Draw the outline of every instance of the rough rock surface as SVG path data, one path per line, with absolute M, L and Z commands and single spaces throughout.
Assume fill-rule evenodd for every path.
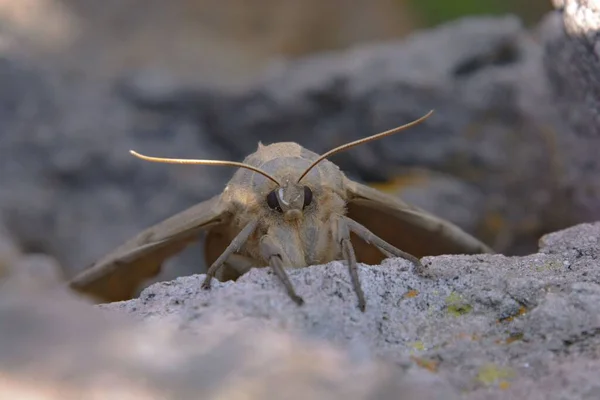
M 600 371 L 598 347 L 600 343 L 600 261 L 600 223 L 581 225 L 543 237 L 540 252 L 522 257 L 507 257 L 500 255 L 444 256 L 423 259 L 427 267 L 425 276 L 416 276 L 406 261 L 393 258 L 376 267 L 361 266 L 360 275 L 367 299 L 367 311 L 363 313 L 358 310 L 346 266 L 339 262 L 290 271 L 291 279 L 307 304 L 298 308 L 286 295 L 275 276 L 267 269 L 254 269 L 236 282 L 216 283 L 210 292 L 199 288 L 204 275 L 181 277 L 173 281 L 158 283 L 146 288 L 138 299 L 100 306 L 105 310 L 119 311 L 141 320 L 166 321 L 191 334 L 202 335 L 217 322 L 227 321 L 233 329 L 250 332 L 254 329 L 281 330 L 312 339 L 323 340 L 345 349 L 358 360 L 380 359 L 405 369 L 411 364 L 433 373 L 467 399 L 502 398 L 560 399 L 567 398 L 595 398 L 600 392 L 597 376 Z
M 262 329 L 225 318 L 216 318 L 200 332 L 181 332 L 180 326 L 165 320 L 139 322 L 99 309 L 65 289 L 58 264 L 48 256 L 22 253 L 6 235 L 0 238 L 0 378 L 0 399 L 40 399 L 47 400 L 104 399 L 218 399 L 229 398 L 264 399 L 409 399 L 413 398 L 438 399 L 457 398 L 449 384 L 431 372 L 407 365 L 402 368 L 371 358 L 359 357 L 327 343 L 276 329 Z
M 430 372 L 407 368 L 407 373 L 374 360 L 354 359 L 344 352 L 328 345 L 273 331 L 243 331 L 239 325 L 215 322 L 202 333 L 195 336 L 180 332 L 167 322 L 136 323 L 101 312 L 59 290 L 24 292 L 11 281 L 12 290 L 0 290 L 0 320 L 3 328 L 0 332 L 0 399 L 19 399 L 32 398 L 48 400 L 103 399 L 221 399 L 226 398 L 267 399 L 409 399 L 413 398 L 436 399 L 453 398 L 448 385 Z
M 361 266 L 360 275 L 369 304 L 365 313 L 359 312 L 346 267 L 338 262 L 288 272 L 307 304 L 300 308 L 290 301 L 269 269 L 253 270 L 236 282 L 216 283 L 210 291 L 199 290 L 202 274 L 150 285 L 136 300 L 95 306 L 64 290 L 57 263 L 46 256 L 21 253 L 7 242 L 12 261 L 0 278 L 0 399 L 35 398 L 53 400 L 90 398 L 206 399 L 235 398 L 243 393 L 248 399 L 458 399 L 597 399 L 600 389 L 597 378 L 600 371 L 600 311 L 600 223 L 577 225 L 541 238 L 539 252 L 523 257 L 506 257 L 501 255 L 449 256 L 425 258 L 425 275 L 415 276 L 408 262 L 393 258 L 378 266 Z

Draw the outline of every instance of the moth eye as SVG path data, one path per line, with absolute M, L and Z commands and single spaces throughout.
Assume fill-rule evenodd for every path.
M 271 209 L 276 210 L 279 212 L 282 212 L 282 209 L 279 203 L 276 192 L 275 191 L 271 191 L 267 196 L 266 200 L 268 205 Z
M 305 186 L 304 187 L 304 203 L 303 207 L 305 207 L 309 206 L 312 202 L 313 198 L 313 194 L 311 189 L 309 187 Z

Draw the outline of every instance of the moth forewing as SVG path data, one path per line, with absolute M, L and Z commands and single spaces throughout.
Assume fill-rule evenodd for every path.
M 346 181 L 348 208 L 347 216 L 352 219 L 362 224 L 375 234 L 392 245 L 417 257 L 432 256 L 446 254 L 460 254 L 493 253 L 492 249 L 454 224 L 417 207 L 410 205 L 395 197 L 381 192 L 375 189 L 347 179 Z M 379 264 L 384 256 L 368 246 L 356 239 L 357 259 L 368 264 Z
M 164 262 L 198 239 L 202 231 L 228 223 L 231 216 L 229 211 L 230 205 L 223 201 L 219 195 L 191 207 L 143 231 L 74 277 L 69 283 L 70 287 L 78 292 L 92 297 L 103 302 L 111 302 L 131 299 L 144 282 L 158 275 L 161 271 Z

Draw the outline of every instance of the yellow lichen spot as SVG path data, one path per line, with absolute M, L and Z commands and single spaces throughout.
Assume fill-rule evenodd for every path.
M 414 290 L 410 290 L 404 294 L 404 297 L 407 298 L 412 298 L 416 297 L 419 293 L 418 291 L 413 289 Z
M 535 267 L 536 271 L 536 272 L 551 271 L 555 271 L 560 270 L 563 266 L 563 264 L 555 260 L 551 260 Z
M 505 341 L 506 344 L 510 344 L 514 342 L 522 340 L 522 339 L 524 336 L 524 335 L 521 331 L 520 333 L 516 333 L 509 335 L 509 336 Z
M 425 346 L 423 342 L 421 341 L 417 341 L 413 343 L 412 342 L 412 347 L 417 350 L 419 351 L 423 351 L 425 350 Z
M 465 302 L 461 295 L 455 292 L 453 292 L 446 297 L 445 301 L 447 305 L 447 309 L 450 314 L 456 317 L 467 314 L 472 310 L 472 306 Z
M 453 291 L 447 296 L 446 300 L 445 300 L 447 304 L 452 303 L 460 302 L 462 300 L 461 295 Z
M 511 385 L 510 382 L 506 381 L 502 381 L 500 382 L 499 382 L 498 386 L 501 390 L 505 390 L 509 389 Z
M 424 368 L 434 373 L 438 371 L 439 363 L 433 360 L 423 358 L 414 356 L 411 356 L 411 358 L 419 367 Z
M 507 368 L 499 367 L 495 365 L 490 363 L 483 366 L 479 369 L 477 376 L 477 380 L 487 386 L 492 385 L 498 382 L 505 381 L 509 380 L 515 376 L 514 370 Z

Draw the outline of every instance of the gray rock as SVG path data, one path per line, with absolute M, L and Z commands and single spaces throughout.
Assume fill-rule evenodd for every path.
M 66 76 L 62 73 L 30 65 L 25 59 L 14 58 L 0 61 L 0 75 L 3 89 L 0 93 L 0 128 L 2 132 L 0 151 L 1 184 L 3 189 L 0 193 L 0 214 L 4 217 L 7 227 L 20 246 L 26 251 L 47 253 L 60 260 L 68 277 L 140 230 L 206 198 L 221 190 L 231 172 L 226 169 L 203 170 L 196 167 L 163 166 L 144 162 L 131 156 L 128 152 L 131 148 L 153 155 L 216 158 L 227 153 L 183 118 L 175 120 L 136 111 L 116 97 L 104 82 Z M 203 257 L 192 252 L 189 261 Z M 168 269 L 165 278 L 175 271 Z
M 9 274 L 12 267 L 22 255 L 21 250 L 16 243 L 12 236 L 8 232 L 5 226 L 0 222 L 0 279 Z
M 417 367 L 434 372 L 437 377 L 466 399 L 491 398 L 541 398 L 548 399 L 591 398 L 598 393 L 598 363 L 594 360 L 600 340 L 600 316 L 597 305 L 600 301 L 600 223 L 577 226 L 545 237 L 540 252 L 522 257 L 507 257 L 500 255 L 444 256 L 424 258 L 425 276 L 417 276 L 403 259 L 390 259 L 380 266 L 360 266 L 360 276 L 367 299 L 366 313 L 359 312 L 346 266 L 340 262 L 289 271 L 290 278 L 307 303 L 300 308 L 289 299 L 275 276 L 267 269 L 253 269 L 236 282 L 216 283 L 210 291 L 199 289 L 204 275 L 181 277 L 173 281 L 158 283 L 146 288 L 138 299 L 99 306 L 102 310 L 118 312 L 144 321 L 167 321 L 187 333 L 203 337 L 209 328 L 224 321 L 232 328 L 250 332 L 254 330 L 283 331 L 314 340 L 327 342 L 345 350 L 356 360 L 380 360 L 406 368 Z M 546 384 L 560 378 L 562 383 Z
M 597 350 L 600 345 L 600 284 L 600 222 L 580 225 L 542 237 L 539 252 L 521 258 L 498 255 L 446 256 L 424 258 L 424 275 L 416 275 L 407 261 L 393 258 L 378 266 L 360 266 L 360 275 L 368 303 L 366 313 L 359 312 L 346 266 L 337 262 L 287 272 L 306 302 L 302 308 L 291 301 L 270 269 L 254 269 L 235 282 L 215 282 L 210 292 L 199 288 L 205 275 L 194 275 L 152 285 L 131 301 L 95 306 L 65 290 L 55 261 L 45 256 L 23 253 L 8 269 L 13 273 L 0 278 L 0 394 L 11 399 L 35 395 L 46 399 L 115 398 L 141 397 L 152 399 L 222 398 L 242 393 L 250 399 L 413 399 L 481 399 L 528 398 L 537 399 L 596 398 L 599 392 Z
M 556 117 L 562 120 L 569 135 L 563 135 L 559 144 L 564 150 L 564 187 L 570 194 L 572 210 L 587 221 L 600 219 L 600 185 L 597 178 L 600 171 L 600 163 L 597 150 L 600 146 L 600 71 L 600 9 L 596 1 L 584 0 L 557 0 L 553 2 L 558 10 L 546 18 L 542 27 L 544 42 L 544 65 L 553 99 L 558 112 Z
M 4 399 L 39 398 L 50 400 L 133 398 L 178 400 L 238 398 L 255 399 L 413 399 L 458 399 L 447 383 L 427 371 L 408 367 L 403 369 L 375 360 L 355 357 L 326 343 L 315 342 L 281 330 L 263 329 L 226 320 L 214 321 L 193 335 L 177 330 L 178 326 L 166 321 L 135 322 L 109 312 L 99 310 L 55 285 L 33 286 L 12 278 L 0 284 L 0 396 Z
M 591 0 L 561 0 L 553 2 L 557 10 L 551 18 L 557 20 L 551 22 L 553 26 L 552 35 L 546 43 L 545 54 L 547 61 L 544 65 L 548 71 L 550 86 L 563 115 L 576 133 L 582 136 L 600 136 L 600 112 L 598 105 L 600 98 L 600 77 L 597 72 L 600 67 L 600 50 L 598 33 L 600 29 L 600 8 L 596 2 Z

